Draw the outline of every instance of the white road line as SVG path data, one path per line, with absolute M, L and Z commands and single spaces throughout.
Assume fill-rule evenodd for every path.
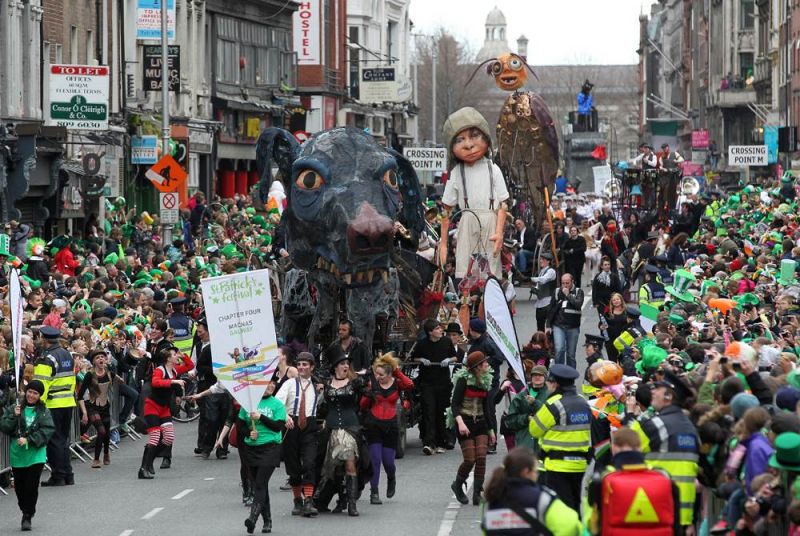
M 212 481 L 216 479 L 213 477 L 207 477 L 209 478 L 204 478 L 204 481 Z
M 462 505 L 456 501 L 452 501 L 448 504 L 437 533 L 437 536 L 451 536 L 452 531 L 458 514 Z M 466 492 L 468 495 L 474 480 L 474 475 L 470 474 L 466 482 Z M 455 500 L 455 493 L 451 495 Z
M 162 507 L 158 507 L 153 509 L 142 517 L 141 519 L 144 520 L 148 520 L 152 518 L 157 515 L 160 511 L 164 510 L 164 508 Z
M 191 493 L 195 489 L 186 489 L 171 498 L 173 499 L 171 500 L 179 500 Z
M 130 536 L 132 533 L 133 535 L 134 530 L 130 529 L 124 530 L 126 531 L 121 532 L 119 536 Z

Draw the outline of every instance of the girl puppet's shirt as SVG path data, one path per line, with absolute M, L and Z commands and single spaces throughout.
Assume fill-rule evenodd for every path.
M 503 202 L 508 200 L 509 194 L 500 168 L 485 157 L 470 166 L 464 164 L 462 173 L 462 167 L 459 163 L 451 170 L 442 198 L 443 203 L 451 207 L 458 207 L 462 210 L 468 208 L 476 212 L 463 214 L 458 225 L 456 251 L 456 278 L 462 278 L 466 275 L 470 257 L 474 253 L 485 254 L 489 260 L 491 272 L 499 278 L 502 272 L 500 255 L 494 256 L 494 243 L 488 239 L 495 234 L 497 220 L 497 212 Z

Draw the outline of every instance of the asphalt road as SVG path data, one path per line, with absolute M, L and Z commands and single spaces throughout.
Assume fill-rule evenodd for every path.
M 40 489 L 38 512 L 33 521 L 34 533 L 64 536 L 156 536 L 245 535 L 244 520 L 248 512 L 241 502 L 238 457 L 234 449 L 227 460 L 202 460 L 192 454 L 196 436 L 196 423 L 176 425 L 176 442 L 172 469 L 159 471 L 153 481 L 139 481 L 136 477 L 144 442 L 123 439 L 119 450 L 112 452 L 112 464 L 99 470 L 75 461 L 76 486 Z M 285 479 L 283 467 L 277 470 L 270 483 L 274 534 L 312 534 L 319 530 L 331 536 L 355 536 L 408 534 L 441 536 L 479 534 L 479 507 L 463 506 L 456 502 L 449 488 L 460 460 L 459 449 L 432 456 L 423 456 L 416 429 L 409 431 L 407 456 L 398 462 L 398 486 L 395 498 L 385 499 L 385 479 L 381 484 L 382 506 L 369 505 L 368 496 L 363 496 L 358 505 L 361 516 L 357 518 L 327 514 L 311 519 L 291 517 L 292 495 L 277 488 Z M 11 534 L 19 530 L 20 514 L 12 491 L 8 497 L 0 495 L 0 534 Z M 523 299 L 518 303 L 516 323 L 521 343 L 528 341 L 535 328 L 535 315 L 532 305 Z M 582 332 L 597 333 L 597 318 L 591 306 L 585 306 Z M 498 454 L 489 457 L 487 476 L 502 460 L 505 448 L 501 439 Z M 578 362 L 585 367 L 585 359 L 579 345 Z

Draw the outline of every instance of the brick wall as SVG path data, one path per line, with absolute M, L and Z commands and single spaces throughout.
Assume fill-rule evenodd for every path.
M 87 51 L 88 31 L 92 31 L 91 51 L 88 56 L 94 59 L 98 57 L 97 48 L 97 41 L 98 33 L 95 0 L 43 0 L 44 13 L 43 18 L 43 40 L 50 43 L 50 62 L 56 62 L 56 44 L 60 44 L 62 48 L 62 61 L 70 64 L 72 56 L 71 43 L 72 27 L 76 27 L 77 57 L 77 63 L 82 64 L 87 63 Z

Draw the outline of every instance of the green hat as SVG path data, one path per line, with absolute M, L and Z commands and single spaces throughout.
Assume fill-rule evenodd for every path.
M 682 301 L 689 302 L 694 302 L 695 300 L 694 296 L 688 292 L 688 290 L 692 283 L 696 281 L 695 276 L 688 271 L 682 269 L 677 271 L 673 274 L 674 280 L 673 285 L 665 287 L 666 291 Z
M 5 234 L 0 234 L 0 255 L 8 257 L 12 255 L 9 250 L 10 244 L 10 237 Z
M 248 207 L 245 209 L 245 213 L 252 216 L 252 215 L 256 214 L 256 211 L 254 207 Z
M 796 262 L 791 259 L 782 259 L 780 267 L 780 275 L 778 279 L 778 283 L 785 286 L 789 286 L 795 284 L 796 280 L 795 278 Z
M 37 279 L 33 279 L 26 275 L 22 275 L 22 279 L 28 282 L 28 283 L 32 289 L 39 289 L 41 286 L 41 281 Z
M 738 296 L 734 297 L 734 299 L 737 303 L 736 309 L 742 309 L 744 305 L 749 304 L 756 305 L 756 306 L 760 304 L 760 299 L 754 294 L 749 292 Z
M 800 389 L 800 370 L 796 369 L 792 369 L 787 376 L 787 383 L 788 385 L 797 389 Z
M 668 317 L 669 322 L 672 324 L 677 326 L 682 324 L 686 322 L 685 318 L 679 314 L 675 313 L 670 313 Z
M 778 435 L 775 440 L 775 450 L 769 459 L 768 465 L 773 468 L 787 471 L 800 472 L 800 434 L 792 432 L 785 432 Z
M 267 223 L 263 216 L 259 215 L 257 215 L 252 218 L 253 223 L 258 225 L 263 228 L 265 227 Z
M 178 276 L 174 278 L 175 280 L 178 284 L 181 289 L 182 292 L 185 293 L 189 287 L 189 285 L 185 278 L 182 277 L 182 276 Z
M 264 246 L 268 246 L 272 244 L 272 236 L 268 234 L 263 234 L 265 235 L 260 235 L 261 244 Z
M 667 359 L 668 353 L 666 350 L 654 344 L 646 346 L 642 354 L 642 358 L 636 362 L 635 367 L 640 374 L 644 374 L 648 370 L 652 370 L 657 369 L 660 364 Z
M 236 251 L 236 247 L 233 243 L 229 243 L 224 247 L 220 250 L 220 254 L 228 259 L 229 259 L 235 255 Z

